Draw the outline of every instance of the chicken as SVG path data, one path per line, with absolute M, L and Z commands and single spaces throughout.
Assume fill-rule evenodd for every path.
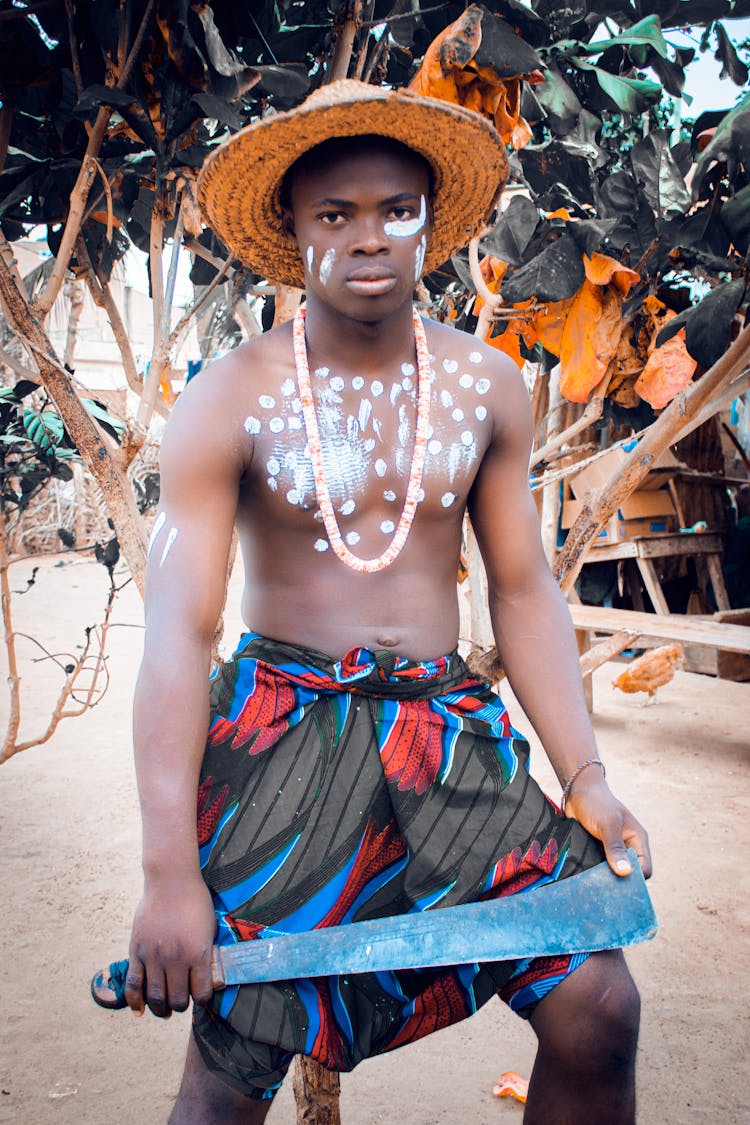
M 684 653 L 682 645 L 673 642 L 648 651 L 636 659 L 612 682 L 612 686 L 626 693 L 648 692 L 649 702 L 654 698 L 657 688 L 671 680 L 676 669 L 684 664 Z

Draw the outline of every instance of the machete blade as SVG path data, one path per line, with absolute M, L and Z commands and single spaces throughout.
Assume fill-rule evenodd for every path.
M 273 935 L 214 949 L 214 984 L 216 988 L 256 982 L 514 959 L 617 948 L 649 940 L 656 935 L 658 924 L 635 854 L 631 849 L 632 874 L 617 877 L 604 862 L 580 874 L 509 897 L 292 934 Z

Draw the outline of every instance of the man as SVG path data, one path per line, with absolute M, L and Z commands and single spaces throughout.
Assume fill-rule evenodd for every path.
M 460 1019 L 497 992 L 530 1020 L 540 1042 L 526 1109 L 526 1122 L 632 1122 L 638 998 L 620 952 L 244 986 L 211 996 L 210 946 L 507 894 L 575 873 L 605 857 L 619 874 L 629 871 L 628 844 L 650 869 L 646 834 L 607 788 L 582 697 L 577 655 L 566 606 L 545 562 L 526 475 L 532 434 L 527 394 L 515 365 L 475 339 L 412 314 L 412 291 L 423 269 L 440 264 L 480 226 L 495 203 L 507 164 L 501 141 L 484 119 L 450 105 L 346 82 L 319 90 L 300 109 L 267 119 L 222 145 L 201 176 L 202 201 L 213 227 L 237 255 L 272 278 L 306 287 L 305 307 L 294 321 L 238 348 L 191 383 L 175 410 L 162 445 L 162 497 L 150 547 L 145 653 L 135 701 L 135 747 L 144 826 L 144 892 L 134 923 L 126 996 L 132 1009 L 167 1016 L 196 1000 L 193 1033 L 172 1122 L 262 1122 L 294 1053 L 304 1052 L 339 1070 Z M 458 658 L 457 568 L 464 511 L 467 507 L 485 560 L 494 633 L 512 686 L 539 735 L 564 788 L 565 817 L 541 793 L 526 773 L 527 747 L 498 700 Z M 251 631 L 207 689 L 211 640 L 222 601 L 232 527 L 237 526 L 247 575 L 242 614 Z

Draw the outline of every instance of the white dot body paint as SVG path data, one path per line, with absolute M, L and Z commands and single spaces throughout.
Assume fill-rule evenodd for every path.
M 473 364 L 480 364 L 484 361 L 480 352 L 475 351 L 470 353 L 469 357 L 469 361 Z
M 356 506 L 354 500 L 348 499 L 341 505 L 340 510 L 341 514 L 346 516 L 352 514 L 354 511 Z
M 278 483 L 275 477 L 269 476 L 267 480 L 267 483 L 270 490 L 276 492 L 278 489 Z
M 427 447 L 428 451 L 431 455 L 435 456 L 440 453 L 443 447 L 441 442 L 436 439 L 429 442 Z
M 410 363 L 405 363 L 401 365 L 401 372 L 404 377 L 408 377 L 412 376 L 415 372 L 415 367 Z
M 450 392 L 446 390 L 442 390 L 440 393 L 440 398 L 442 406 L 447 409 L 453 406 L 453 398 Z
M 352 380 L 352 386 L 354 390 L 361 390 L 364 385 L 364 378 L 360 376 L 355 376 Z
M 360 535 L 356 531 L 352 531 L 346 535 L 346 540 L 348 544 L 353 546 L 357 544 L 360 540 Z
M 463 445 L 468 447 L 474 444 L 474 437 L 470 430 L 464 430 L 461 435 L 461 441 Z
M 328 543 L 326 540 L 320 539 L 315 540 L 314 549 L 319 552 L 325 552 L 328 548 Z
M 169 532 L 165 546 L 160 559 L 160 567 L 163 566 L 178 536 L 179 532 L 176 527 L 172 527 Z
M 245 431 L 252 435 L 256 435 L 260 433 L 261 429 L 261 423 L 255 416 L 249 416 L 245 419 L 244 426 Z
M 463 421 L 464 417 L 464 412 L 459 408 L 455 408 L 452 412 L 452 417 L 454 421 L 459 422 Z
M 341 393 L 344 389 L 344 380 L 340 377 L 335 377 L 330 380 L 329 386 L 336 394 Z
M 296 385 L 293 379 L 285 379 L 281 385 L 281 393 L 283 397 L 289 397 L 293 395 L 296 389 Z
M 375 463 L 374 469 L 378 476 L 383 477 L 387 470 L 387 466 L 386 462 L 382 459 L 378 459 Z
M 443 362 L 443 367 L 447 374 L 454 374 L 458 369 L 459 365 L 457 361 L 450 359 L 444 359 Z
M 319 278 L 322 285 L 327 285 L 335 260 L 335 249 L 329 248 L 324 254 L 321 260 L 319 272 Z
M 450 491 L 443 494 L 441 498 L 441 503 L 444 508 L 450 507 L 456 499 L 456 495 Z
M 265 394 L 260 396 L 259 397 L 259 405 L 265 409 L 272 409 L 276 406 L 276 401 L 274 397 L 270 395 Z
M 467 389 L 473 386 L 474 380 L 472 375 L 465 373 L 460 376 L 459 381 L 459 385 L 463 388 Z
M 295 489 L 291 489 L 286 493 L 286 498 L 289 503 L 293 505 L 297 505 L 300 501 L 300 497 L 299 492 Z
M 417 234 L 423 229 L 426 222 L 427 215 L 426 200 L 423 194 L 420 198 L 420 209 L 418 215 L 412 219 L 398 220 L 389 220 L 384 223 L 384 233 L 389 237 L 405 238 L 412 237 Z
M 475 408 L 475 415 L 479 421 L 484 421 L 487 416 L 487 410 L 484 406 L 480 405 Z
M 152 529 L 147 550 L 147 557 L 149 557 L 153 548 L 155 541 L 166 522 L 167 517 L 165 513 L 161 512 L 155 521 Z
M 371 386 L 371 392 L 374 397 L 378 397 L 383 394 L 384 388 L 382 382 L 375 380 Z
M 314 256 L 314 251 L 312 246 L 308 246 L 306 253 L 306 257 L 308 272 L 312 272 Z
M 396 493 L 392 490 L 389 489 L 384 491 L 383 495 L 385 500 L 389 502 L 394 502 L 396 499 Z
M 271 432 L 277 434 L 283 431 L 285 424 L 282 418 L 278 417 L 273 417 L 269 423 L 269 428 Z
M 486 394 L 490 389 L 491 385 L 489 379 L 478 379 L 475 385 L 475 389 L 477 394 L 482 395 Z
M 279 462 L 274 456 L 268 459 L 266 467 L 270 476 L 277 476 L 281 470 L 281 466 Z
M 383 520 L 380 525 L 380 530 L 385 534 L 389 534 L 393 532 L 395 528 L 393 521 L 389 520 Z
M 330 368 L 323 366 L 325 367 L 320 367 L 315 370 L 315 375 L 319 378 L 324 379 L 328 377 L 330 373 Z
M 302 420 L 296 416 L 292 416 L 288 419 L 287 424 L 289 431 L 296 430 L 300 430 L 302 427 Z

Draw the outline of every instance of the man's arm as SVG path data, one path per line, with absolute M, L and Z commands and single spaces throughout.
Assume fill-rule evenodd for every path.
M 470 495 L 469 512 L 488 575 L 490 613 L 496 643 L 511 686 L 541 741 L 563 787 L 583 762 L 598 757 L 593 730 L 585 705 L 577 647 L 566 602 L 549 569 L 541 543 L 538 516 L 528 485 L 528 467 L 534 428 L 527 393 L 516 366 L 498 356 L 495 380 L 493 437 Z M 646 831 L 610 791 L 598 766 L 582 769 L 572 784 L 566 807 L 604 845 L 610 866 L 620 875 L 630 871 L 626 847 L 634 847 L 646 876 L 652 871 Z
M 161 450 L 161 493 L 147 568 L 145 647 L 134 700 L 134 747 L 143 825 L 144 892 L 134 920 L 126 994 L 129 1006 L 140 1013 L 146 1001 L 155 1015 L 168 1016 L 172 1010 L 186 1010 L 190 996 L 203 1001 L 211 996 L 210 957 L 216 917 L 199 868 L 196 820 L 197 785 L 209 719 L 208 684 L 211 642 L 224 597 L 229 547 L 236 513 L 239 482 L 245 465 L 242 428 L 231 408 L 231 386 L 226 362 L 199 376 L 178 403 L 165 433 Z

